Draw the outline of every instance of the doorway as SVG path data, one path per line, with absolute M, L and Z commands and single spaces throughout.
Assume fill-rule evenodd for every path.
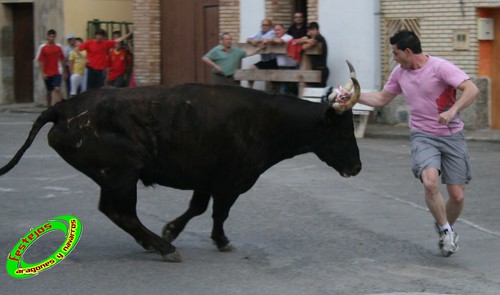
M 210 83 L 210 72 L 207 66 L 201 61 L 201 57 L 212 48 L 218 44 L 219 26 L 219 0 L 167 0 L 161 2 L 161 15 L 162 63 L 161 67 L 162 79 L 162 84 L 169 85 L 192 82 L 201 83 Z
M 33 3 L 20 3 L 12 5 L 13 17 L 13 45 L 14 51 L 13 55 L 14 61 L 14 95 L 16 103 L 26 103 L 33 102 L 33 69 L 34 47 L 34 31 L 33 27 L 34 23 L 33 10 Z

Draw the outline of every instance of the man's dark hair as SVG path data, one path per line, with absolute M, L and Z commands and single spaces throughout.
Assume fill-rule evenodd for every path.
M 95 32 L 95 35 L 100 35 L 105 36 L 107 35 L 105 30 L 101 29 L 97 29 Z
M 414 32 L 405 30 L 404 30 L 397 32 L 395 35 L 390 38 L 390 44 L 392 45 L 396 45 L 398 49 L 403 50 L 403 51 L 408 48 L 411 49 L 414 54 L 418 54 L 422 53 L 422 50 L 420 41 L 418 37 Z
M 51 29 L 47 31 L 47 36 L 50 35 L 56 35 L 56 31 L 53 29 Z
M 231 33 L 227 32 L 223 32 L 220 36 L 220 39 L 221 41 L 225 39 L 224 38 L 226 35 L 231 36 Z
M 308 30 L 311 29 L 315 29 L 319 30 L 319 24 L 316 22 L 312 22 L 308 24 L 307 28 Z
M 83 43 L 83 39 L 79 37 L 78 37 L 74 39 L 76 40 L 74 41 L 79 41 Z

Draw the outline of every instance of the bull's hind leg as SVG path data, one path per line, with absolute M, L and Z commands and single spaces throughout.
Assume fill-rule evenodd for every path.
M 136 239 L 136 241 L 146 249 L 155 249 L 166 261 L 175 262 L 181 262 L 180 254 L 176 251 L 175 247 L 158 236 L 146 228 L 139 220 L 136 213 L 136 205 L 137 197 L 136 180 L 125 178 L 117 184 L 105 185 L 101 185 L 101 194 L 99 206 L 99 210 L 111 219 L 117 225 Z
M 235 248 L 229 243 L 229 239 L 226 237 L 223 226 L 224 222 L 228 218 L 230 209 L 238 197 L 240 195 L 228 196 L 213 195 L 213 212 L 212 216 L 213 220 L 213 227 L 211 237 L 214 242 L 218 248 L 220 252 L 226 252 L 233 251 Z
M 194 191 L 187 211 L 180 216 L 166 224 L 162 232 L 162 236 L 166 241 L 171 242 L 176 239 L 178 235 L 182 232 L 186 225 L 192 218 L 202 214 L 206 211 L 210 199 L 210 195 L 211 194 L 197 191 Z

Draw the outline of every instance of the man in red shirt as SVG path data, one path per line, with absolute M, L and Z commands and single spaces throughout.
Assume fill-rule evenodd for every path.
M 127 65 L 130 64 L 130 58 L 128 55 L 126 50 L 122 48 L 123 46 L 123 42 L 116 42 L 114 48 L 115 49 L 110 50 L 108 57 L 107 85 L 119 88 L 124 86 L 126 70 Z
M 104 86 L 105 74 L 105 70 L 107 66 L 106 62 L 107 54 L 110 48 L 114 48 L 115 42 L 120 42 L 128 38 L 133 32 L 131 31 L 126 35 L 122 37 L 118 38 L 114 40 L 106 40 L 106 33 L 103 29 L 98 29 L 95 33 L 95 39 L 89 40 L 80 45 L 80 50 L 86 50 L 88 63 L 87 64 L 88 75 L 87 80 L 87 89 L 93 89 L 100 88 Z
M 55 30 L 52 29 L 47 32 L 47 43 L 41 46 L 37 59 L 39 63 L 42 77 L 43 77 L 47 91 L 46 96 L 47 107 L 52 106 L 52 91 L 54 91 L 54 101 L 56 103 L 61 101 L 61 94 L 60 90 L 61 80 L 61 74 L 59 66 L 59 61 L 61 64 L 61 69 L 64 69 L 65 57 L 62 49 L 60 45 L 55 44 L 56 34 Z

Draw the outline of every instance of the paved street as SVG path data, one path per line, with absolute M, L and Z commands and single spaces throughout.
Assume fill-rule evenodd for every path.
M 71 214 L 78 217 L 83 225 L 83 234 L 77 246 L 64 261 L 36 277 L 22 280 L 11 278 L 3 266 L 0 272 L 0 294 L 325 294 L 411 294 L 498 294 L 500 289 L 500 172 L 500 143 L 475 141 L 469 143 L 474 179 L 466 189 L 466 203 L 462 218 L 455 226 L 460 235 L 460 251 L 447 259 L 440 255 L 430 213 L 426 210 L 421 185 L 413 176 L 409 168 L 409 150 L 406 139 L 368 138 L 358 140 L 364 168 L 358 177 L 344 179 L 312 154 L 302 155 L 278 164 L 263 175 L 252 189 L 237 200 L 226 223 L 226 233 L 237 250 L 230 253 L 219 253 L 209 238 L 211 227 L 211 211 L 194 219 L 174 243 L 183 257 L 183 263 L 165 263 L 159 255 L 146 252 L 129 236 L 97 210 L 99 190 L 96 184 L 62 160 L 47 144 L 48 124 L 40 133 L 32 146 L 14 169 L 0 178 L 0 256 L 6 257 L 18 241 L 32 228 L 55 216 Z M 165 223 L 181 214 L 187 207 L 191 193 L 162 187 L 145 188 L 139 185 L 138 213 L 143 223 L 153 231 L 159 234 Z M 24 142 L 37 114 L 17 113 L 0 113 L 0 167 L 6 164 Z M 39 240 L 26 252 L 25 261 L 33 263 L 43 260 L 65 241 L 62 232 L 51 232 Z

